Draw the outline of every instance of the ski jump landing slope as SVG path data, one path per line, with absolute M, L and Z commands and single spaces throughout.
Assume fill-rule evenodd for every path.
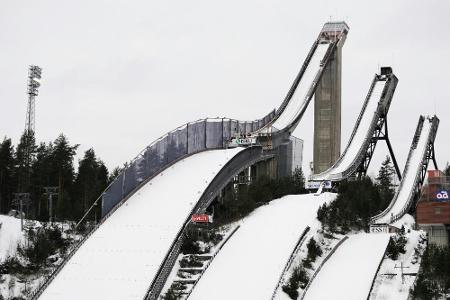
M 225 164 L 245 148 L 233 148 L 235 149 L 206 151 L 186 158 L 175 164 L 153 179 L 140 189 L 112 214 L 92 235 L 80 248 L 42 294 L 40 299 L 109 299 L 143 299 L 149 286 L 157 272 L 159 267 L 178 232 L 208 185 Z
M 366 299 L 370 290 L 373 279 L 377 272 L 378 267 L 384 255 L 389 239 L 390 235 L 382 233 L 376 234 L 372 234 L 360 233 L 349 237 L 336 251 L 317 274 L 306 293 L 304 299 L 307 300 L 323 300 L 334 299 L 357 300 Z
M 284 197 L 259 208 L 244 220 L 240 228 L 226 244 L 212 262 L 194 289 L 189 299 L 196 300 L 263 299 L 270 299 L 277 285 L 286 263 L 295 247 L 299 238 L 308 225 L 316 221 L 317 210 L 320 205 L 335 198 L 335 194 L 325 193 L 316 198 L 313 194 L 303 195 L 293 195 Z
M 415 190 L 418 184 L 422 169 L 423 163 L 426 160 L 429 144 L 434 142 L 434 139 L 437 128 L 437 117 L 427 118 L 421 117 L 419 122 L 413 142 L 408 156 L 407 161 L 402 177 L 399 188 L 393 198 L 387 209 L 372 219 L 372 223 L 383 224 L 388 224 L 394 222 L 406 213 L 414 196 Z
M 394 90 L 398 81 L 394 74 L 388 76 L 376 75 L 373 81 L 370 89 L 356 123 L 349 141 L 344 151 L 339 159 L 327 170 L 317 175 L 313 175 L 311 180 L 316 181 L 332 180 L 333 181 L 340 181 L 353 174 L 362 161 L 378 124 L 380 117 L 387 113 L 391 102 Z M 388 93 L 388 90 L 393 91 Z

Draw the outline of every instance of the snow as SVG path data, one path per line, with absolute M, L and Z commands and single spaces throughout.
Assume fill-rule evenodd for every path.
M 399 189 L 396 193 L 390 205 L 375 222 L 380 224 L 391 223 L 391 217 L 394 217 L 402 213 L 403 208 L 407 206 L 412 196 L 412 194 L 417 178 L 420 174 L 423 159 L 427 148 L 431 126 L 432 125 L 431 120 L 425 119 L 417 146 L 415 149 L 411 149 L 409 154 L 405 172 L 403 174 Z
M 376 234 L 359 233 L 351 236 L 343 243 L 323 266 L 313 281 L 305 295 L 305 300 L 330 299 L 335 299 L 358 300 L 367 298 L 373 279 L 376 274 L 379 263 L 382 259 L 389 240 L 390 235 L 382 233 Z
M 320 64 L 324 57 L 327 51 L 330 44 L 326 43 L 327 44 L 318 44 L 318 45 L 297 87 L 290 101 L 281 114 L 271 126 L 279 130 L 283 129 L 290 125 L 298 116 L 302 111 L 306 110 L 306 107 L 309 103 L 308 99 L 306 98 L 315 78 L 321 67 Z M 269 129 L 265 128 L 267 130 Z
M 0 215 L 0 222 L 1 226 L 0 231 L 0 262 L 4 261 L 8 256 L 14 256 L 18 245 L 20 243 L 24 240 L 24 236 L 21 230 L 21 220 L 17 218 L 9 216 L 4 215 Z
M 195 300 L 212 299 L 218 300 L 225 299 L 270 299 L 276 287 L 285 266 L 299 238 L 307 226 L 316 220 L 317 211 L 320 205 L 335 198 L 336 194 L 324 193 L 319 196 L 314 196 L 313 194 L 288 196 L 272 201 L 268 204 L 259 208 L 242 221 L 241 227 L 231 238 L 212 262 L 194 289 L 189 299 Z
M 142 299 L 145 294 L 177 233 L 207 186 L 226 163 L 244 148 L 234 148 L 232 149 L 207 151 L 185 158 L 151 180 L 109 217 L 85 242 L 42 294 L 40 299 Z
M 415 274 L 419 271 L 420 263 L 420 258 L 416 256 L 416 250 L 417 248 L 421 256 L 425 249 L 425 243 L 421 244 L 419 242 L 425 238 L 425 232 L 412 230 L 408 233 L 405 234 L 408 241 L 405 247 L 407 253 L 403 254 L 400 254 L 398 259 L 396 261 L 386 257 L 381 266 L 370 297 L 371 300 L 407 300 L 409 295 L 409 291 L 413 286 L 416 276 L 414 275 L 404 275 L 404 282 L 402 282 L 401 272 L 400 268 L 402 263 L 405 268 L 403 272 Z M 383 275 L 385 274 L 397 274 L 395 275 Z M 410 215 L 404 215 L 410 217 Z
M 387 81 L 376 81 L 372 92 L 364 109 L 362 117 L 359 124 L 356 124 L 355 131 L 344 152 L 337 162 L 329 169 L 324 172 L 313 177 L 314 180 L 328 180 L 338 178 L 340 178 L 342 173 L 349 169 L 353 164 L 359 153 L 366 149 L 363 149 L 364 141 L 372 136 L 372 132 L 369 132 L 371 125 L 377 117 L 376 113 L 382 93 Z

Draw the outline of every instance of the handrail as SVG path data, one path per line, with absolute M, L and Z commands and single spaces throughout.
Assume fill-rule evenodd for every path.
M 214 254 L 205 266 L 204 268 L 195 281 L 191 289 L 185 296 L 186 296 L 185 300 L 187 300 L 197 284 L 212 262 L 217 255 L 224 246 L 235 233 L 240 227 L 240 225 L 238 225 L 227 237 L 223 243 L 222 243 Z
M 286 263 L 284 268 L 280 276 L 271 298 L 271 300 L 273 300 L 275 297 L 281 284 L 282 284 L 284 276 L 291 266 L 294 259 L 298 253 L 306 238 L 306 234 L 309 232 L 310 228 L 311 227 L 307 226 L 302 233 L 299 238 L 287 262 Z
M 348 236 L 345 236 L 344 238 L 339 241 L 322 261 L 318 267 L 315 271 L 313 275 L 310 279 L 303 292 L 301 298 L 300 296 L 300 300 L 304 299 L 305 296 L 308 290 L 314 279 L 317 275 L 323 266 L 328 260 L 343 243 L 344 242 L 348 239 Z

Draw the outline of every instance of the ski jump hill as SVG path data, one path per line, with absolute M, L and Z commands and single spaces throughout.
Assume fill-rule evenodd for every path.
M 204 212 L 226 186 L 240 173 L 253 167 L 257 171 L 255 175 L 283 176 L 289 174 L 284 167 L 290 163 L 285 154 L 293 131 L 300 122 L 333 55 L 344 44 L 349 28 L 344 22 L 331 22 L 325 24 L 311 48 L 298 74 L 280 107 L 260 119 L 253 121 L 240 121 L 227 118 L 203 119 L 183 125 L 164 135 L 142 150 L 101 195 L 94 205 L 101 204 L 102 219 L 80 242 L 75 245 L 59 267 L 44 281 L 30 299 L 157 299 L 176 261 L 184 238 L 184 231 L 190 221 L 192 214 Z M 375 75 L 348 144 L 339 160 L 329 170 L 314 176 L 313 180 L 321 182 L 330 181 L 337 182 L 351 177 L 365 175 L 378 140 L 386 140 L 392 153 L 387 132 L 387 115 L 398 80 L 390 68 L 382 68 L 380 74 Z M 412 205 L 414 192 L 423 180 L 423 170 L 430 158 L 434 158 L 433 144 L 439 119 L 421 117 L 405 170 L 400 190 L 387 210 L 374 218 L 374 222 L 394 222 Z M 279 260 L 287 259 L 285 254 Z M 284 265 L 285 261 L 276 263 Z

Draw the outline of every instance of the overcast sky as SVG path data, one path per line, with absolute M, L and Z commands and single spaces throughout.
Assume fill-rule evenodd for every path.
M 38 1 L 1 0 L 0 15 L 0 139 L 7 135 L 16 143 L 25 128 L 27 65 L 36 64 L 43 68 L 43 79 L 36 105 L 36 133 L 38 141 L 52 141 L 61 133 L 67 135 L 71 143 L 81 144 L 77 159 L 91 146 L 110 169 L 130 160 L 150 142 L 179 125 L 201 118 L 218 116 L 249 120 L 261 117 L 281 103 L 324 22 L 331 20 L 345 20 L 351 29 L 343 50 L 342 111 L 342 148 L 346 144 L 374 75 L 382 65 L 391 65 L 400 81 L 388 115 L 390 136 L 401 169 L 403 169 L 419 115 L 437 113 L 441 121 L 436 143 L 437 158 L 441 168 L 450 160 L 450 144 L 447 139 L 450 126 L 447 116 L 450 111 L 448 91 L 450 79 L 449 1 L 395 1 L 389 0 L 367 1 L 290 1 L 238 0 L 216 1 L 207 0 L 175 1 L 55 1 L 44 0 Z M 294 135 L 305 140 L 304 166 L 312 159 L 313 109 L 312 104 Z M 387 147 L 379 142 L 371 171 L 379 169 L 380 161 L 387 153 Z

